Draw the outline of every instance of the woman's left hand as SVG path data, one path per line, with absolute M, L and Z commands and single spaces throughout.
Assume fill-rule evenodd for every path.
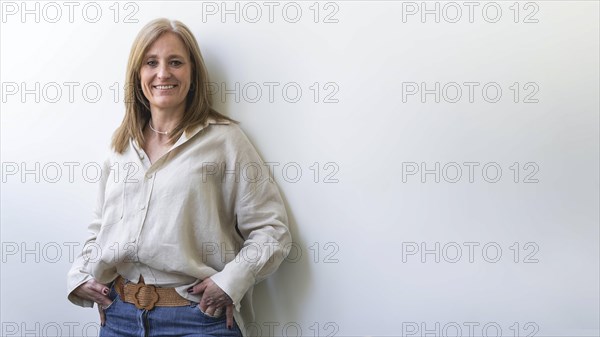
M 187 291 L 191 294 L 195 294 L 203 296 L 199 305 L 203 312 L 211 316 L 215 316 L 215 312 L 226 309 L 226 318 L 227 326 L 230 330 L 233 326 L 233 302 L 229 296 L 216 284 L 209 278 L 207 278 Z

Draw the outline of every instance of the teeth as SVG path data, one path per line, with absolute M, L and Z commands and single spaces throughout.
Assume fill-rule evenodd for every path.
M 154 86 L 157 88 L 162 90 L 171 89 L 175 87 L 174 85 L 160 85 L 158 86 Z

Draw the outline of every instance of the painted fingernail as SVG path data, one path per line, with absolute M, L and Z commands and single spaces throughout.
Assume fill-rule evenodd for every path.
M 227 325 L 227 327 L 230 331 L 232 328 L 232 326 L 231 325 Z
M 193 288 L 188 288 L 187 291 L 188 293 L 192 293 L 193 292 Z
M 108 295 L 109 292 L 107 288 L 104 288 L 102 291 L 102 292 L 104 295 Z

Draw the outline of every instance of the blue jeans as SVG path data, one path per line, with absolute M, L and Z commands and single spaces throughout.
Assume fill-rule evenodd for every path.
M 106 318 L 105 324 L 100 330 L 100 337 L 214 337 L 218 336 L 241 337 L 242 334 L 235 320 L 231 330 L 227 329 L 226 322 L 226 315 L 222 313 L 221 317 L 215 318 L 206 315 L 201 311 L 196 302 L 184 306 L 170 307 L 156 306 L 152 310 L 138 309 L 134 304 L 123 302 L 116 292 L 113 284 L 110 288 L 109 297 L 114 301 L 104 310 Z

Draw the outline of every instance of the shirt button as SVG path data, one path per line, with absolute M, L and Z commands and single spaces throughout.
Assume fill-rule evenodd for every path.
M 140 209 L 143 210 L 146 208 L 145 205 L 142 205 Z
M 143 160 L 145 157 L 142 153 L 141 155 L 140 153 L 139 158 Z
M 152 174 L 146 174 L 146 179 L 151 179 L 152 178 Z

